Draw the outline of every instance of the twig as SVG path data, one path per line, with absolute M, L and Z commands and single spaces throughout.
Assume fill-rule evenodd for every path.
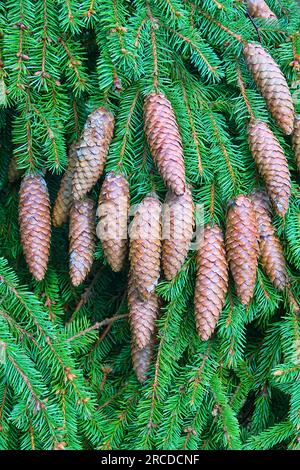
M 108 318 L 105 319 L 99 322 L 97 322 L 93 325 L 81 331 L 73 336 L 68 338 L 66 341 L 69 342 L 74 340 L 88 333 L 93 330 L 101 328 L 103 326 L 109 325 L 118 320 L 128 317 L 128 314 L 119 314 L 121 315 L 116 315 L 112 317 Z

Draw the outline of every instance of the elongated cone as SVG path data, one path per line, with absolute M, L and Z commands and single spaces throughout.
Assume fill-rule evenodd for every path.
M 259 237 L 259 243 L 262 267 L 276 288 L 282 290 L 288 286 L 289 282 L 283 250 L 279 238 L 276 236 L 274 228 L 271 221 L 271 210 L 268 195 L 263 191 L 255 191 L 250 195 L 256 215 Z
M 249 13 L 252 17 L 263 18 L 268 18 L 266 19 L 272 18 L 276 18 L 276 16 L 264 0 L 247 0 L 247 4 Z
M 75 200 L 81 199 L 95 184 L 101 175 L 103 171 L 110 143 L 113 135 L 114 123 L 114 118 L 112 113 L 102 107 L 97 109 L 89 115 L 82 134 L 77 152 L 77 160 L 73 177 L 73 196 Z
M 178 272 L 183 264 L 187 256 L 193 233 L 194 221 L 194 206 L 190 190 L 187 188 L 185 193 L 181 196 L 177 196 L 170 191 L 167 194 L 165 201 L 162 220 L 163 224 L 162 237 L 163 241 L 162 246 L 162 265 L 165 276 L 167 280 L 171 280 Z
M 178 196 L 184 194 L 186 187 L 184 162 L 182 144 L 178 126 L 171 104 L 165 96 L 161 93 L 152 93 L 146 97 L 144 104 L 144 128 L 150 150 L 156 164 L 159 172 L 166 185 Z
M 9 183 L 13 183 L 19 180 L 20 180 L 24 173 L 24 170 L 20 169 L 17 168 L 17 164 L 16 159 L 13 155 L 12 157 L 8 167 L 8 179 Z
M 199 336 L 204 341 L 208 339 L 213 333 L 223 307 L 228 285 L 228 269 L 223 234 L 220 228 L 216 225 L 213 226 L 207 225 L 204 230 L 203 239 L 197 254 L 197 268 L 196 277 L 195 296 L 194 300 L 195 310 L 196 325 Z
M 153 352 L 153 346 L 152 341 L 140 350 L 137 346 L 133 341 L 131 350 L 132 354 L 133 367 L 135 371 L 138 380 L 141 384 L 146 380 L 148 371 L 150 366 Z
M 142 299 L 132 280 L 130 275 L 129 279 L 128 294 L 129 317 L 131 328 L 133 341 L 140 349 L 145 347 L 151 340 L 155 327 L 155 322 L 157 318 L 159 308 L 158 297 L 155 292 L 151 293 L 148 299 Z
M 248 130 L 248 137 L 250 149 L 259 171 L 264 180 L 266 185 L 266 189 L 275 209 L 279 216 L 283 217 L 288 209 L 290 192 L 290 175 L 286 158 L 282 149 L 277 139 L 266 123 L 258 120 L 252 120 L 249 125 Z
M 132 277 L 134 283 L 142 299 L 149 298 L 154 291 L 160 275 L 161 238 L 161 205 L 158 199 L 155 195 L 147 195 L 140 204 L 134 216 L 133 223 L 130 232 L 130 262 Z
M 127 231 L 129 207 L 129 186 L 127 180 L 121 175 L 117 175 L 111 172 L 107 174 L 106 178 L 102 186 L 100 193 L 97 214 L 100 220 L 97 226 L 97 234 L 101 241 L 104 253 L 113 271 L 117 272 L 122 269 L 126 257 L 127 249 Z
M 74 286 L 81 284 L 89 272 L 91 268 L 93 260 L 93 255 L 95 244 L 95 217 L 94 202 L 89 199 L 82 199 L 84 200 L 74 202 L 71 208 L 70 213 L 69 242 L 70 266 L 70 273 L 71 281 Z
M 73 175 L 75 169 L 77 158 L 77 151 L 78 141 L 74 141 L 71 145 L 69 151 L 69 155 L 68 166 L 61 180 L 59 192 L 58 192 L 53 211 L 52 220 L 54 226 L 57 227 L 66 222 L 69 216 L 70 209 L 73 201 L 72 181 Z
M 296 115 L 294 123 L 294 127 L 292 139 L 293 144 L 293 148 L 295 156 L 297 168 L 300 173 L 300 115 Z
M 250 199 L 243 195 L 239 195 L 231 204 L 228 210 L 227 218 L 226 245 L 227 256 L 229 264 L 235 283 L 237 294 L 243 304 L 247 305 L 252 298 L 255 285 L 257 265 L 259 252 L 257 223 L 254 209 Z
M 268 52 L 259 44 L 253 43 L 249 43 L 245 45 L 244 50 L 245 59 L 249 69 L 252 74 L 258 88 L 263 96 L 272 115 L 284 133 L 288 135 L 292 133 L 294 118 L 294 109 L 291 94 L 286 80 L 279 67 Z
M 37 281 L 41 281 L 44 277 L 47 267 L 50 248 L 51 227 L 50 208 L 50 202 L 46 183 L 42 176 L 34 175 L 28 175 L 23 178 L 20 189 L 19 212 L 19 217 L 21 241 L 26 261 L 31 273 Z

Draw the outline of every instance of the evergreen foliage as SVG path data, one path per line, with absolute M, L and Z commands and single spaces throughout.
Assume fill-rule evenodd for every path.
M 244 41 L 257 41 L 267 48 L 286 76 L 293 96 L 296 112 L 300 113 L 300 11 L 295 0 L 266 0 L 278 19 L 249 19 L 245 2 L 236 0 L 3 0 L 0 5 L 0 449 L 300 449 L 300 340 L 299 313 L 296 303 L 300 293 L 300 195 L 295 161 L 290 138 L 284 135 L 268 113 L 265 103 L 246 67 L 242 51 Z M 50 261 L 45 279 L 38 283 L 31 276 L 26 265 L 20 241 L 18 218 L 19 181 L 8 183 L 8 165 L 13 157 L 24 172 L 45 172 L 52 205 L 58 191 L 61 176 L 67 165 L 67 148 L 81 133 L 87 115 L 97 106 L 105 105 L 113 112 L 116 122 L 105 171 L 121 170 L 130 183 L 131 203 L 138 203 L 154 187 L 162 202 L 167 191 L 150 155 L 143 129 L 143 98 L 152 91 L 163 92 L 172 104 L 182 135 L 187 181 L 191 184 L 194 202 L 204 204 L 205 223 L 212 217 L 224 230 L 228 200 L 242 192 L 247 193 L 262 185 L 248 147 L 246 131 L 250 111 L 258 119 L 267 122 L 282 146 L 288 160 L 292 183 L 289 210 L 283 219 L 275 215 L 272 220 L 283 245 L 292 287 L 282 293 L 276 290 L 259 265 L 254 297 L 247 308 L 236 297 L 232 279 L 215 335 L 209 341 L 201 341 L 196 332 L 193 308 L 195 273 L 195 257 L 192 251 L 175 279 L 169 282 L 162 279 L 156 288 L 162 302 L 152 362 L 147 380 L 139 385 L 132 368 L 127 300 L 127 267 L 120 273 L 113 273 L 104 258 L 99 240 L 92 269 L 84 284 L 76 288 L 71 285 L 68 270 L 68 224 L 52 229 Z M 102 179 L 90 193 L 97 202 Z

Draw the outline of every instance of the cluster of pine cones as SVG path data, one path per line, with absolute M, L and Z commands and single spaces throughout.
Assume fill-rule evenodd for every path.
M 249 195 L 241 194 L 229 202 L 225 238 L 220 227 L 212 221 L 204 227 L 203 237 L 196 255 L 197 266 L 195 294 L 195 318 L 199 336 L 205 341 L 212 335 L 224 304 L 228 283 L 228 266 L 231 271 L 235 284 L 236 292 L 242 304 L 248 305 L 253 295 L 259 255 L 264 270 L 276 288 L 282 290 L 288 287 L 289 281 L 282 247 L 271 222 L 271 205 L 281 218 L 288 209 L 291 184 L 287 161 L 279 142 L 266 123 L 252 118 L 249 123 L 248 133 L 250 149 L 267 190 L 257 190 Z M 163 207 L 155 193 L 148 194 L 137 207 L 130 230 L 128 296 L 129 315 L 132 334 L 132 357 L 138 380 L 145 380 L 151 357 L 160 302 L 155 289 L 162 272 L 170 282 L 183 266 L 189 250 L 194 228 L 194 206 L 190 187 L 186 182 L 181 136 L 171 104 L 163 93 L 153 92 L 144 99 L 144 130 L 153 159 L 168 190 Z M 73 285 L 77 286 L 85 279 L 91 268 L 96 235 L 100 238 L 105 257 L 114 272 L 122 270 L 127 255 L 130 188 L 125 176 L 117 172 L 108 173 L 101 187 L 97 213 L 93 201 L 86 196 L 102 174 L 114 128 L 114 116 L 106 108 L 99 108 L 89 115 L 80 139 L 72 144 L 69 151 L 69 165 L 62 179 L 53 211 L 52 222 L 57 227 L 70 218 L 69 231 L 70 278 Z M 47 267 L 50 245 L 51 222 L 49 197 L 45 181 L 41 175 L 27 174 L 21 183 L 19 216 L 22 246 L 30 272 L 39 281 L 43 279 Z M 285 134 L 293 134 L 293 143 L 297 164 L 300 170 L 300 118 L 295 119 L 292 101 L 287 83 L 277 64 L 261 45 L 249 42 L 244 48 L 245 60 L 257 86 L 261 92 L 273 117 Z M 260 3 L 253 1 L 249 2 L 249 9 Z M 99 220 L 96 229 L 96 212 Z

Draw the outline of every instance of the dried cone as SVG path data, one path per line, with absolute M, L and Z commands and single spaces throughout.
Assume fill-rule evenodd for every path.
M 294 127 L 292 139 L 294 152 L 295 153 L 296 163 L 299 173 L 300 171 L 300 115 L 296 115 L 294 123 Z
M 276 235 L 271 222 L 271 210 L 268 195 L 263 191 L 256 191 L 251 194 L 251 198 L 256 215 L 259 237 L 259 241 L 261 261 L 263 268 L 273 284 L 277 289 L 282 290 L 289 284 L 285 260 L 282 247 L 280 241 Z
M 178 272 L 183 264 L 187 255 L 193 234 L 194 220 L 194 206 L 190 190 L 187 188 L 185 193 L 181 196 L 177 196 L 170 191 L 168 192 L 165 200 L 163 216 L 163 226 L 162 237 L 163 241 L 162 246 L 162 265 L 165 276 L 167 280 L 171 280 Z
M 72 182 L 73 174 L 75 169 L 77 158 L 77 151 L 78 141 L 74 141 L 71 145 L 69 151 L 69 155 L 68 166 L 61 181 L 59 192 L 58 192 L 53 211 L 52 220 L 55 227 L 59 226 L 67 221 L 73 200 Z
M 203 239 L 200 247 L 197 253 L 197 268 L 194 305 L 195 303 L 195 314 L 197 331 L 202 340 L 208 340 L 213 333 L 223 307 L 228 285 L 228 268 L 225 249 L 223 233 L 217 225 L 211 226 L 207 225 L 204 230 Z
M 243 195 L 239 195 L 232 203 L 229 208 L 227 216 L 226 248 L 229 264 L 235 283 L 237 294 L 243 304 L 247 305 L 252 298 L 255 284 L 259 252 L 257 223 L 254 209 L 250 200 Z
M 9 183 L 13 183 L 19 180 L 20 180 L 24 173 L 24 170 L 20 169 L 17 168 L 17 165 L 16 158 L 13 156 L 10 161 L 8 168 L 8 179 Z
M 113 114 L 104 108 L 99 108 L 90 114 L 84 127 L 83 133 L 81 137 L 77 151 L 77 160 L 73 177 L 73 195 L 75 200 L 81 199 L 95 184 L 101 175 L 103 171 L 110 143 L 113 135 L 114 123 L 114 119 Z
M 276 18 L 276 16 L 266 3 L 264 0 L 247 0 L 247 5 L 249 13 L 252 17 L 263 18 Z
M 265 182 L 267 191 L 275 210 L 279 216 L 283 217 L 288 209 L 290 192 L 290 175 L 286 158 L 282 149 L 277 139 L 266 123 L 258 120 L 252 120 L 249 125 L 248 132 L 248 137 L 250 149 L 259 171 Z
M 149 298 L 154 291 L 160 275 L 161 236 L 161 205 L 158 199 L 155 195 L 148 195 L 140 204 L 134 216 L 133 222 L 130 233 L 130 261 L 132 277 L 134 283 L 140 295 L 143 299 Z
M 106 178 L 102 186 L 99 198 L 99 204 L 97 214 L 100 220 L 97 226 L 97 234 L 101 241 L 104 253 L 113 271 L 117 272 L 122 269 L 126 257 L 127 249 L 127 230 L 129 207 L 129 186 L 127 180 L 121 175 L 116 175 L 112 172 L 107 174 Z
M 83 200 L 74 202 L 70 211 L 69 243 L 70 265 L 70 273 L 71 281 L 74 286 L 81 284 L 89 272 L 91 268 L 93 260 L 93 255 L 95 244 L 95 219 L 94 202 L 88 198 Z
M 131 350 L 132 356 L 133 367 L 135 371 L 138 380 L 141 384 L 146 380 L 148 371 L 150 366 L 152 357 L 153 349 L 152 340 L 148 345 L 141 349 L 137 347 L 137 346 L 133 341 Z
M 165 96 L 161 93 L 152 93 L 145 98 L 144 107 L 144 128 L 151 153 L 158 168 L 160 174 L 166 185 L 178 196 L 183 194 L 186 188 L 183 152 L 181 138 L 175 116 L 171 104 Z
M 294 109 L 291 95 L 286 80 L 279 67 L 268 52 L 259 44 L 253 43 L 247 43 L 244 49 L 245 58 L 249 69 L 252 74 L 257 86 L 262 94 L 272 115 L 284 133 L 288 135 L 292 133 L 294 120 Z
M 34 175 L 28 175 L 23 178 L 20 189 L 19 213 L 19 217 L 21 240 L 26 261 L 31 273 L 37 281 L 41 281 L 44 277 L 47 267 L 49 255 L 51 230 L 50 205 L 49 197 L 46 183 L 42 176 Z

